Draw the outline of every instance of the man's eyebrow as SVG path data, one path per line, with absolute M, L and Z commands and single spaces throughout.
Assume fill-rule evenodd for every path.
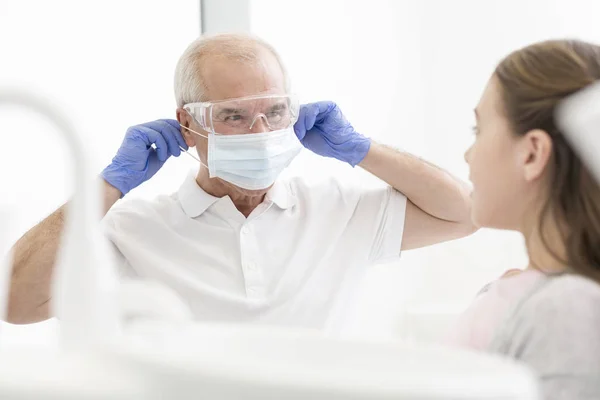
M 242 109 L 236 108 L 223 108 L 225 109 L 221 109 L 218 111 L 218 115 L 227 114 L 234 114 L 241 113 L 242 111 Z
M 279 103 L 274 104 L 268 108 L 271 110 L 280 109 L 282 109 L 287 107 L 287 102 L 281 102 Z

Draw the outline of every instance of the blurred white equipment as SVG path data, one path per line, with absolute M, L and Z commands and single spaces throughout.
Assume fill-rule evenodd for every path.
M 0 90 L 0 103 L 14 103 L 32 108 L 46 115 L 63 131 L 76 158 L 76 194 L 68 212 L 64 244 L 56 276 L 55 308 L 61 318 L 61 348 L 57 351 L 2 350 L 0 356 L 0 399 L 7 400 L 60 399 L 65 400 L 95 399 L 116 400 L 190 399 L 207 398 L 218 400 L 251 399 L 315 399 L 363 400 L 394 399 L 432 400 L 453 399 L 535 400 L 539 398 L 535 380 L 528 369 L 508 360 L 442 348 L 335 340 L 313 332 L 235 325 L 210 325 L 191 322 L 185 307 L 172 292 L 158 284 L 118 284 L 113 265 L 98 226 L 100 205 L 97 190 L 92 184 L 95 180 L 87 165 L 84 147 L 69 124 L 47 102 L 21 92 Z M 146 300 L 153 295 L 161 301 L 152 304 Z M 1 288 L 3 299 L 7 296 L 7 288 Z M 117 298 L 124 299 L 125 305 L 117 303 Z
M 600 180 L 600 80 L 594 83 L 570 96 L 562 102 L 556 111 L 556 122 L 564 133 L 566 138 L 599 183 Z
M 126 341 L 109 349 L 77 353 L 51 354 L 3 354 L 0 363 L 0 398 L 5 399 L 166 399 L 189 399 L 206 398 L 222 400 L 254 399 L 319 400 L 331 399 L 348 400 L 440 400 L 444 399 L 465 400 L 534 400 L 538 398 L 533 378 L 528 370 L 509 361 L 455 350 L 329 339 L 315 333 L 258 327 L 205 325 L 169 326 L 162 323 L 145 323 L 131 330 Z

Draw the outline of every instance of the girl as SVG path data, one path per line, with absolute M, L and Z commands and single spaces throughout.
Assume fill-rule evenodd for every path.
M 519 231 L 524 236 L 530 263 L 524 271 L 512 271 L 486 287 L 459 321 L 449 338 L 451 343 L 510 356 L 527 364 L 538 374 L 545 399 L 600 399 L 600 187 L 566 141 L 554 120 L 554 111 L 561 100 L 600 78 L 600 47 L 580 41 L 557 40 L 538 43 L 512 53 L 498 65 L 488 84 L 476 109 L 475 142 L 465 155 L 473 185 L 472 218 L 478 226 Z

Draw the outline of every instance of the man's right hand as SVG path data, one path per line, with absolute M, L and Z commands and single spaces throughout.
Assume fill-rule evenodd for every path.
M 105 181 L 120 191 L 124 197 L 128 192 L 151 178 L 163 165 L 170 156 L 179 156 L 181 152 L 180 147 L 186 150 L 189 149 L 180 132 L 180 126 L 177 120 L 163 119 L 130 127 L 127 131 L 124 139 L 116 155 L 109 166 L 105 168 L 101 175 Z M 156 148 L 152 147 L 153 143 Z

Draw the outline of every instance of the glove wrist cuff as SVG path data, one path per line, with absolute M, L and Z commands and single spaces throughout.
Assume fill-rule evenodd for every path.
M 130 170 L 110 164 L 101 173 L 102 178 L 121 192 L 121 199 L 134 188 L 144 181 L 145 171 L 134 171 Z
M 350 157 L 345 161 L 348 163 L 353 167 L 354 167 L 362 162 L 368 153 L 370 149 L 371 145 L 371 139 L 361 135 L 356 141 L 353 149 L 350 153 Z

